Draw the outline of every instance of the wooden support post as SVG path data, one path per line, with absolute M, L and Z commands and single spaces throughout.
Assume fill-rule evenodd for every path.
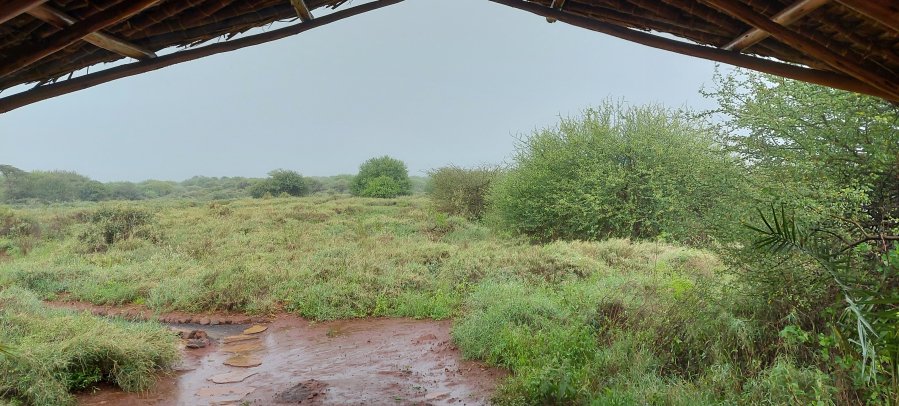
M 314 18 L 304 0 L 290 0 L 297 13 L 298 16 L 302 22 L 310 21 Z
M 488 0 L 497 3 L 527 11 L 545 17 L 551 17 L 566 23 L 644 45 L 681 54 L 710 60 L 784 77 L 879 97 L 893 101 L 899 101 L 898 97 L 852 77 L 829 71 L 817 70 L 755 57 L 713 47 L 691 44 L 631 29 L 552 9 L 538 4 L 520 0 Z
M 893 100 L 899 100 L 899 83 L 895 78 L 885 77 L 867 69 L 855 62 L 844 57 L 823 45 L 800 35 L 774 22 L 742 3 L 734 0 L 699 0 L 710 6 L 741 20 L 754 27 L 767 32 L 780 41 L 832 67 L 836 70 L 845 73 L 873 86 L 892 96 Z
M 813 11 L 828 3 L 831 0 L 800 0 L 777 14 L 771 20 L 783 26 L 787 26 L 807 15 Z M 727 50 L 741 51 L 767 38 L 770 34 L 757 28 L 753 28 L 732 41 L 721 48 Z
M 46 2 L 48 0 L 8 0 L 0 3 L 0 24 L 1 24 L 24 13 L 33 7 L 34 7 Z
M 48 37 L 43 41 L 32 44 L 26 44 L 9 51 L 7 59 L 0 61 L 0 77 L 6 76 L 32 64 L 80 40 L 90 34 L 122 21 L 136 14 L 158 2 L 160 0 L 134 0 L 120 3 L 72 25 L 66 29 Z
M 83 40 L 101 48 L 114 52 L 123 56 L 139 59 L 146 59 L 156 57 L 156 53 L 136 45 L 107 34 L 99 32 L 94 32 L 84 37 Z M 60 28 L 64 28 L 74 24 L 78 21 L 60 10 L 48 5 L 40 5 L 27 11 L 28 14 L 43 21 Z
M 899 3 L 893 0 L 837 0 L 837 2 L 853 10 L 874 20 L 891 29 L 895 32 L 899 33 Z
M 0 99 L 0 114 L 32 103 L 95 86 L 118 79 L 156 70 L 173 65 L 268 42 L 291 36 L 353 16 L 398 3 L 404 0 L 378 0 L 335 12 L 305 23 L 296 24 L 291 26 L 233 40 L 185 50 L 155 58 L 115 67 L 76 78 L 42 86 Z

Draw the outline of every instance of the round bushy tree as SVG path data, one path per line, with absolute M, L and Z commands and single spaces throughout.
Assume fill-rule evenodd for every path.
M 406 166 L 402 161 L 386 156 L 368 159 L 361 165 L 358 173 L 353 179 L 350 188 L 352 194 L 358 196 L 387 198 L 411 194 L 411 184 Z
M 253 197 L 258 198 L 268 195 L 275 196 L 286 194 L 292 196 L 301 196 L 306 194 L 308 189 L 306 180 L 298 172 L 287 170 L 279 169 L 269 172 L 269 178 L 260 181 L 253 185 L 250 192 Z
M 541 130 L 521 141 L 510 173 L 497 183 L 491 192 L 492 218 L 505 228 L 529 235 L 538 240 L 567 239 L 599 239 L 612 237 L 641 239 L 662 237 L 687 242 L 705 239 L 712 219 L 728 216 L 724 203 L 738 177 L 737 163 L 714 143 L 711 130 L 698 125 L 683 112 L 670 110 L 660 106 L 630 107 L 620 103 L 607 102 L 595 109 L 588 109 L 581 117 L 563 119 L 557 127 Z

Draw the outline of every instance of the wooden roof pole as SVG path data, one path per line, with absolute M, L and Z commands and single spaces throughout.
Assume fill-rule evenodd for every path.
M 94 32 L 84 37 L 83 40 L 96 46 L 124 56 L 139 59 L 144 59 L 157 57 L 154 52 L 115 37 L 101 32 Z M 55 26 L 59 28 L 64 28 L 74 24 L 78 21 L 77 20 L 60 10 L 48 5 L 40 5 L 27 11 L 29 15 Z
M 298 16 L 302 22 L 310 21 L 314 18 L 310 10 L 306 4 L 304 0 L 290 0 L 291 3 L 296 11 Z
M 742 3 L 732 0 L 699 0 L 754 27 L 767 32 L 780 41 L 802 52 L 823 62 L 837 70 L 843 72 L 875 87 L 892 96 L 893 100 L 899 100 L 899 85 L 894 78 L 888 78 L 868 70 L 855 62 L 847 59 L 826 47 L 794 32 L 770 20 L 765 16 L 756 12 L 751 8 Z
M 772 21 L 784 26 L 790 25 L 813 11 L 828 3 L 831 0 L 800 0 L 772 17 Z M 767 38 L 770 34 L 757 28 L 753 28 L 732 41 L 721 48 L 727 50 L 741 51 Z
M 896 32 L 899 32 L 899 5 L 895 1 L 887 0 L 835 0 L 839 3 L 882 24 Z
M 33 44 L 25 44 L 10 51 L 7 58 L 0 62 L 0 77 L 8 75 L 32 64 L 47 56 L 52 54 L 80 40 L 90 34 L 122 21 L 136 14 L 158 2 L 160 0 L 134 0 L 120 3 L 72 25 L 66 29 L 48 37 L 43 41 Z
M 831 87 L 875 96 L 894 101 L 899 101 L 899 97 L 893 95 L 852 77 L 829 71 L 817 70 L 755 57 L 713 47 L 687 43 L 666 38 L 565 12 L 522 0 L 488 0 L 490 1 L 526 11 L 545 17 L 551 17 L 569 24 L 655 48 L 732 65 L 784 77 Z
M 1 24 L 24 13 L 33 7 L 37 6 L 46 2 L 48 0 L 9 0 L 0 4 L 0 24 Z
M 92 87 L 118 79 L 156 70 L 173 65 L 268 42 L 291 36 L 350 17 L 387 6 L 399 3 L 404 0 L 376 0 L 329 14 L 310 21 L 229 41 L 221 42 L 210 45 L 194 48 L 111 68 L 72 79 L 41 86 L 16 94 L 0 98 L 0 114 L 32 103 Z

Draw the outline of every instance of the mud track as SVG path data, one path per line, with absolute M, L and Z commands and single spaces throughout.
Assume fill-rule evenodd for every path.
M 462 359 L 460 352 L 452 343 L 450 335 L 451 322 L 404 319 L 361 319 L 314 323 L 291 315 L 279 315 L 265 320 L 237 315 L 203 315 L 171 314 L 162 317 L 131 308 L 123 309 L 68 303 L 54 303 L 58 306 L 135 319 L 161 319 L 177 331 L 203 330 L 209 335 L 209 346 L 197 349 L 184 348 L 181 363 L 172 376 L 163 376 L 148 393 L 137 394 L 106 387 L 77 396 L 80 405 L 276 405 L 280 404 L 323 405 L 473 405 L 488 404 L 497 384 L 507 375 L 505 371 Z M 266 329 L 254 334 L 243 334 L 251 326 L 243 322 L 255 322 L 256 330 Z M 186 319 L 207 322 L 202 325 L 177 323 Z

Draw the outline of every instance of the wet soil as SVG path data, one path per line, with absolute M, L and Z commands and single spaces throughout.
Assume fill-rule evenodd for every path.
M 227 324 L 211 325 L 185 324 L 174 325 L 173 329 L 187 332 L 200 328 L 208 334 L 211 344 L 205 348 L 184 350 L 182 362 L 173 376 L 163 377 L 149 393 L 137 394 L 106 388 L 78 396 L 80 405 L 354 405 L 476 405 L 488 403 L 497 384 L 506 374 L 503 370 L 485 367 L 479 363 L 464 360 L 450 340 L 450 321 L 428 321 L 405 319 L 362 319 L 317 323 L 282 314 L 263 324 L 265 331 L 248 335 L 250 325 Z M 252 367 L 227 366 L 225 362 L 236 360 L 239 365 L 260 365 Z

